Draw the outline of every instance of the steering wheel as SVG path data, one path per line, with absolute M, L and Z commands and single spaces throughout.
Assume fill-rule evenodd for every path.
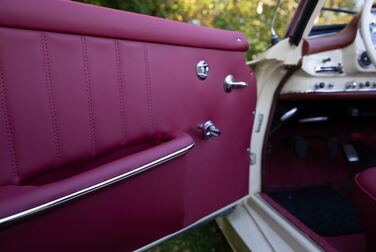
M 363 39 L 368 56 L 370 60 L 376 68 L 376 51 L 372 36 L 375 36 L 374 39 L 376 38 L 376 33 L 372 33 L 372 29 L 376 29 L 375 17 L 373 16 L 371 12 L 373 4 L 373 0 L 365 0 L 362 12 L 361 21 L 360 31 L 363 38 Z

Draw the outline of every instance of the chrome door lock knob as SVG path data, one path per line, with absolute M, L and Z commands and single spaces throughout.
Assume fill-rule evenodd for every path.
M 202 130 L 203 136 L 206 139 L 213 137 L 217 137 L 221 135 L 221 133 L 220 129 L 216 127 L 214 123 L 211 121 L 209 120 L 204 123 L 198 126 Z

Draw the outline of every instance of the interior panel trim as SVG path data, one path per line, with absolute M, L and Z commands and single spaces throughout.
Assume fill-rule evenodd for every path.
M 309 38 L 304 40 L 303 49 L 303 55 L 309 55 L 322 52 L 336 49 L 343 48 L 353 43 L 355 39 L 357 34 L 360 17 L 361 16 L 357 15 L 352 20 L 344 29 L 337 33 L 333 35 L 324 36 L 320 37 Z
M 229 31 L 211 28 L 154 17 L 87 4 L 71 1 L 31 0 L 2 0 L 0 6 L 0 25 L 5 27 L 38 30 L 74 34 L 95 36 L 156 43 L 202 48 L 215 49 L 234 51 L 248 51 L 248 43 L 247 39 L 243 33 L 235 31 Z
M 180 149 L 172 153 L 134 169 L 131 171 L 122 174 L 91 186 L 80 190 L 70 194 L 40 205 L 29 209 L 0 219 L 0 226 L 3 226 L 26 217 L 36 214 L 49 209 L 63 204 L 90 193 L 111 185 L 146 171 L 152 168 L 167 162 L 176 158 L 188 152 L 194 147 L 195 143 L 192 143 L 187 146 Z
M 315 100 L 319 101 L 324 100 L 337 100 L 360 99 L 364 100 L 368 99 L 372 99 L 376 97 L 376 92 L 368 91 L 364 91 L 360 92 L 323 92 L 293 93 L 289 93 L 281 94 L 279 98 L 280 101 L 290 101 L 311 100 Z

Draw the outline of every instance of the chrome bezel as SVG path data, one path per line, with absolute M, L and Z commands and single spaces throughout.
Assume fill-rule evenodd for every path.
M 199 78 L 199 79 L 204 80 L 208 77 L 209 68 L 208 64 L 205 60 L 201 60 L 197 63 L 196 68 L 196 73 Z

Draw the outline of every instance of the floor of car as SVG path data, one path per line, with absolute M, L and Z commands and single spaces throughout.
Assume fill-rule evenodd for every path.
M 311 238 L 327 250 L 344 252 L 351 251 L 365 251 L 365 240 L 357 213 L 352 199 L 353 177 L 360 169 L 355 165 L 347 164 L 343 152 L 339 149 L 334 153 L 329 153 L 327 139 L 332 137 L 324 134 L 319 137 L 304 137 L 309 149 L 304 157 L 298 156 L 294 147 L 294 137 L 281 138 L 273 142 L 272 150 L 268 158 L 263 180 L 264 184 L 263 191 L 267 196 L 279 206 L 277 210 L 301 229 L 304 227 L 303 232 L 311 234 Z
M 339 236 L 331 237 L 325 237 L 324 239 L 330 244 L 337 250 L 341 252 L 347 252 L 360 251 L 358 252 L 366 251 L 366 241 L 365 234 L 363 233 L 358 233 L 360 234 L 355 234 Z
M 331 188 L 325 187 L 317 187 L 313 188 L 306 188 L 299 190 L 293 190 L 280 192 L 266 193 L 260 193 L 260 195 L 269 205 L 275 209 L 285 218 L 303 232 L 326 251 L 333 252 L 348 252 L 357 251 L 362 252 L 366 251 L 366 242 L 365 235 L 362 231 L 351 200 L 347 197 L 340 194 Z M 319 194 L 328 200 L 333 200 L 346 208 L 343 212 L 332 202 L 329 203 L 330 207 L 324 206 L 325 202 L 318 199 Z M 337 226 L 334 226 L 340 219 L 344 221 Z M 346 216 L 352 219 L 352 223 L 347 221 Z M 335 212 L 340 213 L 340 217 L 335 216 Z M 329 195 L 324 196 L 327 191 Z M 345 231 L 354 233 L 347 233 Z
M 351 197 L 350 197 L 339 192 L 328 186 L 324 186 L 322 187 L 314 187 L 277 192 L 268 193 L 269 196 L 315 232 L 322 236 L 338 236 L 359 233 L 363 231 L 353 203 Z
M 376 165 L 376 159 L 374 155 L 376 148 L 376 136 L 374 132 L 375 122 L 368 112 L 359 105 L 364 116 L 354 118 L 347 114 L 350 110 L 345 103 L 336 107 L 323 104 L 321 108 L 313 104 L 303 104 L 307 107 L 299 107 L 300 114 L 285 123 L 281 122 L 279 118 L 289 107 L 275 116 L 267 147 L 262 173 L 262 190 L 261 197 L 294 225 L 309 236 L 312 240 L 319 244 L 327 251 L 366 251 L 366 245 L 365 236 L 353 200 L 354 176 L 363 170 Z M 318 111 L 328 116 L 331 120 L 315 123 L 301 123 L 299 119 L 311 116 L 312 112 Z M 350 145 L 356 150 L 359 160 L 351 163 L 344 150 L 345 145 Z M 363 104 L 365 109 L 370 105 Z M 290 107 L 298 106 L 293 103 Z

